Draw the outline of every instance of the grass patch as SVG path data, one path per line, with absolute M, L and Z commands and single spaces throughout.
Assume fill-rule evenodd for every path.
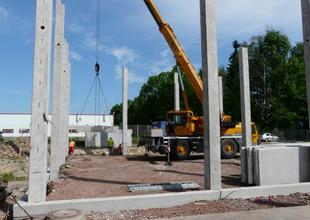
M 5 182 L 19 181 L 23 181 L 27 180 L 27 177 L 25 176 L 15 176 L 13 172 L 8 172 L 10 173 L 6 173 L 0 174 L 0 180 L 4 181 Z

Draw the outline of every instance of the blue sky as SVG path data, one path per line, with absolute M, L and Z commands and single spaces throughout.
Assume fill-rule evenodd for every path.
M 101 0 L 103 4 L 103 14 L 101 20 L 101 41 L 100 45 L 101 77 L 103 88 L 109 108 L 116 104 L 121 102 L 121 68 L 126 65 L 129 69 L 129 98 L 133 98 L 138 95 L 141 85 L 146 81 L 148 77 L 161 71 L 170 70 L 174 63 L 172 54 L 142 0 Z M 35 0 L 0 0 L 0 38 L 1 42 L 0 67 L 0 112 L 31 112 L 32 76 L 35 10 Z M 263 33 L 267 27 L 272 27 L 280 30 L 287 34 L 293 44 L 302 40 L 302 34 L 300 0 L 217 0 L 217 24 L 219 64 L 225 66 L 232 51 L 232 40 L 242 41 L 247 40 L 252 36 Z M 63 0 L 66 7 L 65 30 L 65 35 L 70 45 L 70 60 L 72 67 L 71 114 L 81 110 L 94 75 L 95 51 L 96 13 L 96 0 Z M 170 23 L 183 47 L 196 68 L 200 68 L 200 37 L 199 0 L 155 0 L 164 18 Z M 92 113 L 95 105 L 90 102 L 86 108 L 84 113 Z

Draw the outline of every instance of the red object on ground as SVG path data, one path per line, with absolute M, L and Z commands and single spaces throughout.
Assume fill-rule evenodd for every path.
M 75 146 L 75 142 L 73 141 L 72 140 L 69 144 L 69 155 L 72 155 L 74 152 Z

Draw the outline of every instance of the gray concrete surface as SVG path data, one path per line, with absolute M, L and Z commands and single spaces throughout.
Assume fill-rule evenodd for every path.
M 306 75 L 307 89 L 308 109 L 309 123 L 310 125 L 310 0 L 301 0 L 302 17 L 303 29 L 304 46 L 305 60 Z
M 223 101 L 223 80 L 222 76 L 219 76 L 218 80 L 219 84 L 219 89 L 218 87 L 219 95 L 219 107 L 220 113 L 224 112 Z
M 218 63 L 217 44 L 216 21 L 215 0 L 200 0 L 201 29 L 202 53 L 202 65 L 203 85 L 204 101 L 203 105 L 204 113 L 204 141 L 205 163 L 205 189 L 218 190 L 221 188 L 221 183 L 220 138 L 220 118 L 219 103 L 218 80 Z
M 62 5 L 60 0 L 56 0 L 56 5 L 55 31 L 54 50 L 53 86 L 52 107 L 52 114 L 51 137 L 51 150 L 50 173 L 50 179 L 54 180 L 58 178 L 59 169 L 61 164 L 60 145 L 60 135 L 62 135 L 60 132 L 60 123 L 61 125 L 60 117 L 62 109 L 60 107 L 61 88 L 62 62 L 62 55 L 63 57 L 62 51 L 64 35 L 64 6 Z
M 257 220 L 295 220 L 310 219 L 310 206 L 304 206 L 300 207 L 294 207 L 282 208 L 266 209 L 249 211 L 239 212 L 235 212 L 215 214 L 192 216 L 183 217 L 169 218 L 171 220 L 240 220 L 244 219 Z
M 175 103 L 174 107 L 175 105 L 174 109 L 175 111 L 179 111 L 180 109 L 180 90 L 179 81 L 179 77 L 177 72 L 175 72 L 174 75 L 174 105 Z
M 69 121 L 68 108 L 67 110 L 68 105 L 67 100 L 68 102 L 67 91 L 68 76 L 69 60 L 69 43 L 64 38 L 64 43 L 62 48 L 63 50 L 62 64 L 61 85 L 61 91 L 60 106 L 61 110 L 60 119 L 60 145 L 61 165 L 65 163 L 66 155 L 67 157 L 68 147 L 68 133 Z
M 255 185 L 263 185 L 286 184 L 304 182 L 310 182 L 310 174 L 309 170 L 310 164 L 310 146 L 269 146 L 267 147 L 258 147 L 254 149 L 255 153 L 254 167 L 255 175 L 254 174 Z
M 128 142 L 127 144 L 128 135 L 127 131 L 128 127 L 128 70 L 129 69 L 125 68 L 123 70 L 123 98 L 122 123 L 123 138 L 122 139 L 123 151 L 123 155 L 126 156 L 128 155 Z
M 29 182 L 29 202 L 35 203 L 38 202 L 42 202 L 46 200 L 47 169 L 48 137 L 48 123 L 47 121 L 48 117 L 50 78 L 51 48 L 52 22 L 53 2 L 52 0 L 37 0 L 36 5 L 35 41 L 34 54 L 33 80 L 32 101 L 31 141 L 30 159 Z
M 61 94 L 60 99 L 60 107 L 61 109 L 59 119 L 60 117 L 59 138 L 59 147 L 60 161 L 60 165 L 64 164 L 68 149 L 68 123 L 67 98 L 67 91 L 68 65 L 69 47 L 69 43 L 65 40 L 67 39 L 63 39 L 62 56 L 61 67 L 62 71 L 61 75 L 60 94 Z
M 239 56 L 239 60 L 240 92 L 241 109 L 242 127 L 242 147 L 251 147 L 252 145 L 251 119 L 251 106 L 250 91 L 249 70 L 249 66 L 248 49 L 244 47 L 240 47 L 238 51 Z
M 259 187 L 249 187 L 218 190 L 187 192 L 176 193 L 156 194 L 119 197 L 100 198 L 88 199 L 70 200 L 56 201 L 51 201 L 39 203 L 29 203 L 21 201 L 20 204 L 30 215 L 44 215 L 51 212 L 62 209 L 75 209 L 83 211 L 85 213 L 89 213 L 93 211 L 98 212 L 112 211 L 131 210 L 139 209 L 162 208 L 177 206 L 201 200 L 217 200 L 222 198 L 231 199 L 239 198 L 243 199 L 269 196 L 282 195 L 288 195 L 295 192 L 306 193 L 310 193 L 310 183 L 305 183 L 301 184 L 297 184 L 279 185 Z M 25 217 L 25 214 L 16 204 L 13 208 L 13 213 L 15 218 Z

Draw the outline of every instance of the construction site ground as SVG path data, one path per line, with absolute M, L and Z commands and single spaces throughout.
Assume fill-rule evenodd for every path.
M 155 192 L 136 193 L 128 192 L 128 185 L 137 184 L 151 184 L 177 182 L 192 181 L 198 183 L 203 189 L 204 183 L 204 163 L 202 155 L 193 155 L 190 160 L 180 161 L 173 161 L 171 166 L 165 166 L 166 161 L 166 157 L 155 155 L 130 157 L 114 156 L 107 157 L 103 156 L 73 156 L 69 158 L 65 167 L 62 171 L 63 177 L 61 180 L 50 183 L 48 200 L 57 200 L 117 196 L 124 196 L 142 194 L 149 194 Z M 222 160 L 222 188 L 230 188 L 242 186 L 240 182 L 240 159 Z
M 203 155 L 193 155 L 189 160 L 181 161 L 173 161 L 171 166 L 165 166 L 167 157 L 156 154 L 151 154 L 148 156 L 134 156 L 126 158 L 122 156 L 108 156 L 80 155 L 70 156 L 67 161 L 66 165 L 61 168 L 61 179 L 49 183 L 48 188 L 48 200 L 59 200 L 122 196 L 127 196 L 141 194 L 162 193 L 156 192 L 134 193 L 128 192 L 128 185 L 135 184 L 148 184 L 178 182 L 191 181 L 198 183 L 203 191 L 204 179 L 204 164 Z M 86 219 L 150 219 L 174 217 L 238 211 L 244 211 L 277 207 L 297 206 L 304 205 L 310 205 L 310 194 L 297 194 L 287 196 L 281 196 L 269 198 L 256 201 L 255 198 L 246 200 L 229 200 L 207 201 L 200 201 L 180 206 L 163 209 L 136 210 L 111 213 L 92 213 L 86 216 Z M 243 187 L 240 181 L 240 176 L 241 170 L 239 157 L 231 160 L 222 160 L 222 188 L 228 188 Z M 27 191 L 27 181 L 19 182 L 14 181 L 9 183 L 9 189 L 18 199 Z M 0 219 L 3 219 L 7 211 L 15 202 L 14 197 L 10 196 L 0 202 Z M 27 156 L 21 156 L 22 161 L 29 161 Z M 7 151 L 9 156 L 13 153 L 16 157 L 20 157 L 12 151 Z M 8 166 L 12 163 L 21 163 L 15 158 Z M 25 164 L 26 169 L 22 176 L 27 175 L 28 168 Z M 2 145 L 2 149 L 10 149 L 8 144 L 6 148 Z

